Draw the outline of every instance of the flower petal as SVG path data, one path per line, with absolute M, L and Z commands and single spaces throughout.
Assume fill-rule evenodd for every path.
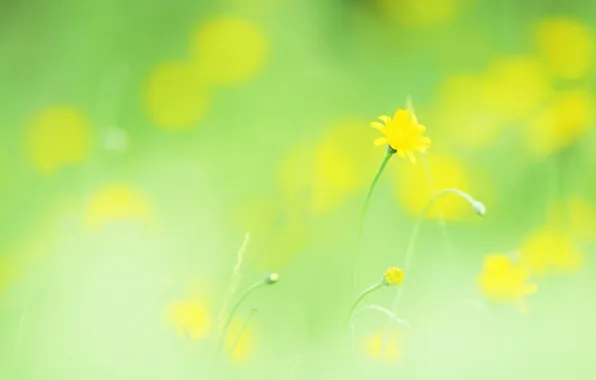
M 413 153 L 414 152 L 408 151 L 407 153 L 410 160 L 412 164 L 416 164 L 416 159 Z
M 387 143 L 387 138 L 385 137 L 380 137 L 373 141 L 373 143 L 377 146 L 384 145 L 388 144 Z
M 388 123 L 392 120 L 391 119 L 389 116 L 385 115 L 381 115 L 380 117 L 379 115 L 379 119 L 383 121 L 383 122 L 387 124 Z
M 410 114 L 409 110 L 397 109 L 394 115 L 394 121 L 398 123 L 407 123 L 410 119 Z
M 378 122 L 372 122 L 371 121 L 370 126 L 376 129 L 380 130 L 385 127 L 384 125 Z

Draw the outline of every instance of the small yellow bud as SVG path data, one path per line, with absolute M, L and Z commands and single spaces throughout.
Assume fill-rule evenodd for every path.
M 405 272 L 401 269 L 396 267 L 389 267 L 386 271 L 384 275 L 383 280 L 386 286 L 398 285 L 402 284 L 405 276 Z

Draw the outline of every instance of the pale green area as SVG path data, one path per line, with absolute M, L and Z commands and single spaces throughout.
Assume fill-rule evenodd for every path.
M 6 1 L 0 2 L 0 254 L 23 265 L 17 280 L 0 295 L 0 380 L 215 379 L 211 365 L 216 343 L 213 336 L 198 342 L 180 339 L 163 314 L 171 300 L 187 297 L 189 280 L 206 284 L 216 316 L 246 227 L 234 221 L 238 208 L 258 196 L 275 197 L 277 165 L 293 143 L 315 141 L 326 127 L 342 118 L 370 119 L 403 106 L 408 93 L 415 99 L 421 120 L 430 115 L 438 84 L 453 74 L 479 71 L 498 55 L 522 53 L 529 47 L 525 35 L 531 22 L 552 13 L 576 16 L 596 27 L 596 6 L 589 2 L 495 2 L 472 5 L 452 22 L 416 31 L 387 24 L 370 1 L 252 0 L 226 6 L 205 1 Z M 385 365 L 362 356 L 353 361 L 345 322 L 350 303 L 349 265 L 364 192 L 355 194 L 330 215 L 310 222 L 308 244 L 286 265 L 276 269 L 282 278 L 274 287 L 258 290 L 241 311 L 245 316 L 253 303 L 260 308 L 251 321 L 258 336 L 250 362 L 230 369 L 221 359 L 220 377 L 234 379 L 370 379 L 378 377 L 410 379 L 593 379 L 596 305 L 593 300 L 596 288 L 593 244 L 583 247 L 587 260 L 581 273 L 538 280 L 540 292 L 530 298 L 531 314 L 522 315 L 510 305 L 490 306 L 488 314 L 464 300 L 483 300 L 474 285 L 485 253 L 509 251 L 545 219 L 545 205 L 556 196 L 580 193 L 595 207 L 594 130 L 585 139 L 564 152 L 539 161 L 530 160 L 514 139 L 504 136 L 485 149 L 469 148 L 450 141 L 449 153 L 483 167 L 494 180 L 496 200 L 484 219 L 447 225 L 453 251 L 449 253 L 437 222 L 429 221 L 423 228 L 399 316 L 410 321 L 413 331 L 402 330 L 404 357 L 400 364 Z M 150 69 L 162 60 L 186 57 L 189 36 L 201 22 L 226 11 L 258 22 L 272 40 L 273 52 L 263 71 L 247 84 L 214 92 L 211 107 L 195 129 L 171 135 L 151 125 L 140 108 L 140 88 Z M 29 116 L 41 108 L 63 102 L 87 111 L 100 137 L 105 126 L 115 125 L 128 132 L 132 148 L 125 154 L 105 151 L 99 139 L 89 162 L 45 178 L 34 171 L 23 152 L 23 129 Z M 400 265 L 414 219 L 397 206 L 385 175 L 373 197 L 365 226 L 357 285 L 360 290 L 376 281 L 388 265 Z M 118 180 L 141 188 L 154 202 L 159 223 L 158 231 L 150 234 L 136 223 L 114 224 L 93 235 L 83 232 L 81 211 L 86 199 L 99 187 Z M 279 252 L 257 252 L 249 247 L 239 289 L 244 289 L 266 274 L 256 256 L 284 254 Z M 386 318 L 371 311 L 357 322 L 356 340 L 384 326 Z M 392 290 L 383 288 L 367 300 L 389 306 Z M 428 125 L 428 135 L 441 129 L 441 125 Z M 115 84 L 113 90 L 101 89 L 106 82 Z M 42 248 L 25 249 L 29 242 Z

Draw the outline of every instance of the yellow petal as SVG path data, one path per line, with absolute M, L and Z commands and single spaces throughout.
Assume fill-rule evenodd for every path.
M 397 109 L 394 115 L 394 121 L 398 121 L 405 122 L 410 120 L 410 114 L 409 110 Z
M 373 141 L 373 143 L 377 146 L 384 145 L 388 144 L 387 143 L 387 138 L 385 137 L 380 137 Z
M 372 122 L 371 121 L 370 126 L 376 129 L 380 130 L 385 127 L 384 126 L 384 125 L 378 122 Z
M 404 151 L 398 150 L 397 152 L 399 156 L 399 157 L 404 158 L 405 156 L 405 155 Z
M 380 117 L 379 115 L 379 119 L 383 121 L 385 123 L 387 123 L 391 121 L 391 118 L 389 116 L 385 115 L 381 115 Z
M 410 160 L 412 164 L 416 164 L 416 159 L 414 155 L 410 150 L 408 153 L 407 153 Z

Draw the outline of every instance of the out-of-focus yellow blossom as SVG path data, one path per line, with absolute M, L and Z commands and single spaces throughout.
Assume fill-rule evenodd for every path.
M 542 228 L 530 235 L 522 245 L 520 249 L 520 263 L 534 275 L 539 276 L 544 276 L 552 272 L 565 273 L 578 271 L 583 266 L 583 259 L 582 254 L 575 245 L 571 238 L 558 228 L 548 226 Z
M 447 22 L 453 20 L 467 0 L 403 0 L 399 1 L 391 0 L 377 0 L 382 10 L 390 17 L 394 18 L 401 25 L 408 27 L 428 27 Z
M 549 82 L 540 63 L 535 59 L 528 57 L 509 57 L 494 61 L 489 67 L 486 73 L 483 95 L 489 107 L 513 120 L 527 117 L 539 107 L 549 94 Z
M 82 163 L 87 159 L 90 153 L 92 136 L 92 130 L 86 117 L 78 110 L 69 106 L 55 106 L 46 109 L 34 116 L 27 127 L 26 142 L 26 153 L 37 170 L 45 174 L 51 174 L 57 171 L 61 166 Z
M 445 134 L 454 137 L 459 141 L 473 147 L 484 147 L 497 137 L 509 120 L 508 116 L 490 106 L 484 96 L 478 96 L 485 91 L 485 80 L 482 76 L 460 75 L 448 79 L 439 91 L 437 111 L 433 119 L 437 125 L 443 126 L 438 133 L 443 130 Z
M 585 199 L 577 196 L 569 199 L 563 203 L 563 207 L 567 208 L 565 220 L 568 232 L 573 239 L 579 242 L 594 242 L 596 239 L 596 213 L 590 203 Z M 557 223 L 557 221 L 552 222 Z
M 527 310 L 525 303 L 525 296 L 535 293 L 538 289 L 537 285 L 528 282 L 530 274 L 522 265 L 512 262 L 511 256 L 504 254 L 489 254 L 484 258 L 483 269 L 477 281 L 478 286 L 484 297 L 490 301 L 499 302 L 513 302 L 523 311 Z
M 140 221 L 152 224 L 154 220 L 154 215 L 152 206 L 150 200 L 143 194 L 133 189 L 129 186 L 125 184 L 112 184 L 98 191 L 90 200 L 85 213 L 85 227 L 92 230 L 100 229 L 106 223 L 111 221 L 134 220 Z
M 560 93 L 553 104 L 543 109 L 528 125 L 526 129 L 526 140 L 528 148 L 532 154 L 538 157 L 543 157 L 557 152 L 569 146 L 575 142 L 590 129 L 590 127 L 595 120 L 593 106 L 595 102 L 586 92 L 578 91 Z
M 429 202 L 432 197 L 431 189 L 428 182 L 426 165 L 400 165 L 396 170 L 395 184 L 396 192 L 399 201 L 411 215 L 418 215 Z M 470 191 L 470 176 L 468 170 L 463 163 L 454 158 L 443 156 L 430 155 L 428 159 L 435 191 L 442 189 L 455 188 L 483 199 L 482 194 L 476 194 Z M 465 200 L 454 194 L 448 194 L 437 199 L 436 204 L 429 210 L 427 217 L 433 219 L 441 217 L 451 220 L 464 218 L 469 212 L 470 206 Z
M 230 16 L 223 16 L 212 20 L 199 28 L 194 39 L 192 48 L 202 80 L 209 84 L 222 85 L 233 85 L 247 80 L 254 76 L 264 64 L 268 55 L 269 43 L 265 35 L 257 25 L 247 20 Z
M 384 275 L 384 282 L 388 285 L 398 285 L 402 284 L 405 277 L 405 273 L 402 269 L 395 267 L 389 267 L 386 271 Z
M 290 209 L 285 204 L 281 204 L 272 197 L 252 200 L 241 208 L 237 216 L 238 225 L 251 231 L 250 251 L 255 253 L 247 256 L 247 261 L 261 271 L 277 270 L 284 267 L 290 261 L 308 244 L 310 237 L 309 223 L 299 211 Z
M 547 18 L 538 23 L 535 33 L 535 44 L 538 52 L 544 60 L 548 68 L 549 73 L 557 77 L 568 79 L 580 78 L 586 76 L 592 68 L 594 63 L 595 53 L 594 36 L 591 29 L 585 24 L 579 20 L 568 18 Z
M 199 299 L 191 299 L 187 300 L 173 302 L 168 309 L 168 317 L 170 322 L 178 331 L 181 336 L 189 336 L 191 339 L 196 340 L 203 338 L 208 334 L 211 326 L 211 317 L 209 313 L 209 309 L 204 301 Z
M 422 136 L 426 128 L 422 125 L 418 123 L 414 115 L 411 115 L 410 110 L 397 110 L 392 118 L 384 114 L 378 118 L 384 123 L 372 122 L 370 125 L 381 132 L 385 136 L 375 139 L 374 145 L 388 145 L 396 151 L 401 158 L 407 155 L 412 163 L 416 162 L 414 151 L 423 152 L 429 148 L 431 141 L 428 137 Z
M 232 363 L 238 365 L 243 363 L 250 359 L 251 356 L 254 351 L 255 337 L 254 329 L 252 327 L 249 320 L 243 320 L 239 318 L 232 321 L 229 327 L 226 335 L 225 344 L 226 350 L 234 350 L 229 353 Z
M 145 87 L 143 97 L 145 110 L 151 121 L 157 126 L 163 129 L 173 131 L 185 130 L 194 127 L 204 114 L 208 105 L 209 97 L 204 85 L 201 81 L 195 66 L 189 62 L 179 61 L 161 63 L 150 74 Z
M 367 355 L 375 359 L 390 362 L 394 362 L 400 360 L 402 356 L 402 350 L 398 341 L 398 339 L 395 333 L 389 335 L 385 352 L 385 356 L 383 356 L 383 343 L 385 331 L 377 331 L 365 338 L 364 345 L 364 349 Z

